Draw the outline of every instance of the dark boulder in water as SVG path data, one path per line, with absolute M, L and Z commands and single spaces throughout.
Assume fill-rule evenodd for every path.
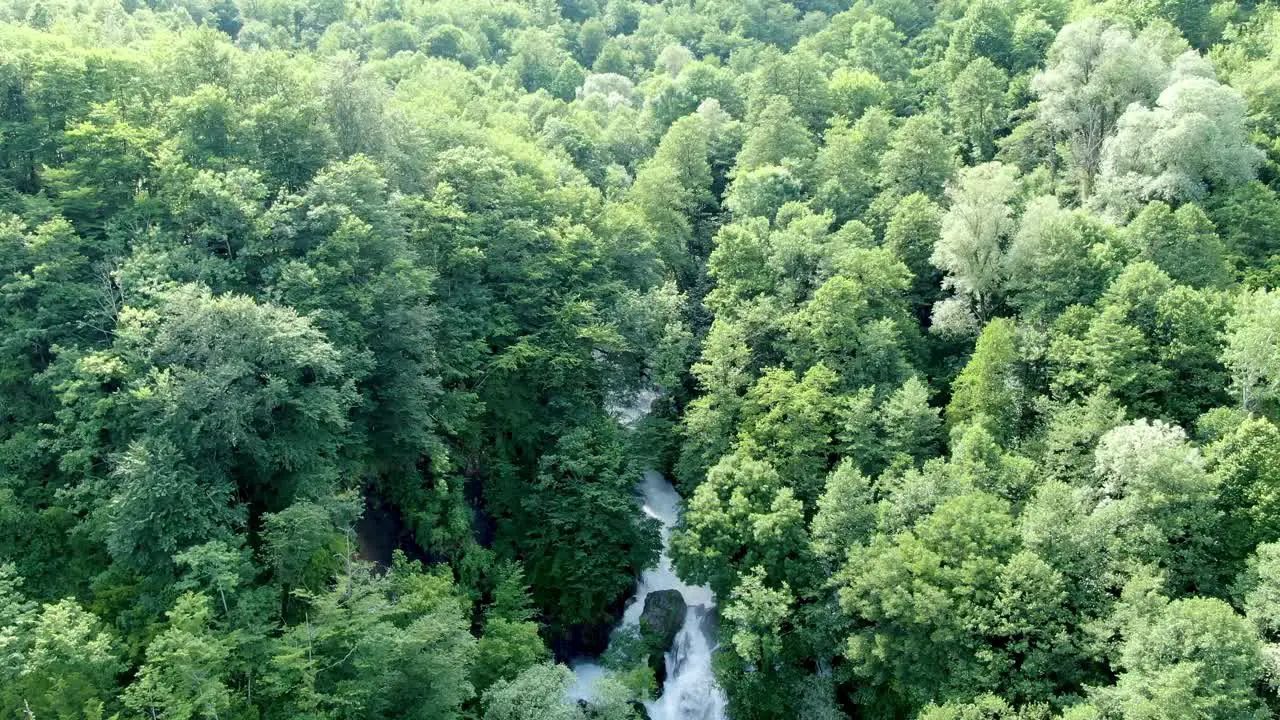
M 665 665 L 664 656 L 671 648 L 677 635 L 684 623 L 688 608 L 685 599 L 678 590 L 669 589 L 651 592 L 646 597 L 643 611 L 639 620 L 641 635 L 649 651 L 648 659 L 660 689 L 665 681 Z
M 686 601 L 678 590 L 668 589 L 649 593 L 644 602 L 644 608 L 639 621 L 642 634 L 652 651 L 662 655 L 670 649 L 678 632 L 684 623 L 687 611 Z

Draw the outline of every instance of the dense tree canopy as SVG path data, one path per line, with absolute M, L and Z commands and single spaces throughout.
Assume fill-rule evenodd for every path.
M 627 656 L 626 633 L 609 634 L 665 536 L 643 510 L 634 486 L 645 468 L 670 474 L 688 502 L 668 544 L 682 581 L 710 586 L 719 601 L 715 671 L 733 719 L 1263 720 L 1280 707 L 1280 9 L 1254 1 L 868 0 L 0 0 L 0 715 L 25 718 L 635 720 L 658 682 L 648 662 L 615 661 L 591 702 L 570 702 L 567 662 L 584 655 Z

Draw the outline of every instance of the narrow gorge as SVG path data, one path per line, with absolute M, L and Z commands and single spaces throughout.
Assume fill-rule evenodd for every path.
M 662 552 L 658 564 L 642 572 L 635 594 L 626 607 L 619 629 L 639 626 L 647 597 L 667 589 L 679 591 L 687 606 L 684 620 L 670 648 L 665 655 L 665 680 L 659 698 L 644 704 L 650 720 L 726 720 L 726 700 L 712 673 L 712 657 L 715 650 L 715 597 L 708 587 L 686 585 L 675 573 L 668 553 L 670 533 L 679 521 L 682 502 L 678 493 L 662 474 L 650 469 L 644 473 L 638 489 L 643 498 L 643 511 L 661 524 Z M 572 664 L 577 679 L 569 694 L 575 699 L 589 699 L 592 695 L 594 683 L 606 671 L 596 660 L 583 660 Z

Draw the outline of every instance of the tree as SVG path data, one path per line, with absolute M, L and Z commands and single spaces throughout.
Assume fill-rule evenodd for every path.
M 871 14 L 867 19 L 859 21 L 851 27 L 849 49 L 846 55 L 847 60 L 853 67 L 871 72 L 884 81 L 891 82 L 904 80 L 909 70 L 910 62 L 905 46 L 905 36 L 896 29 L 891 21 L 879 15 Z
M 6 657 L 6 666 L 17 660 L 20 669 L 15 683 L 0 693 L 10 693 L 10 707 L 22 707 L 23 711 L 43 717 L 74 718 L 101 712 L 115 693 L 115 676 L 122 666 L 116 639 L 98 618 L 69 598 L 58 602 L 44 605 L 34 617 L 18 618 L 19 622 L 2 633 L 26 630 L 20 647 L 18 657 Z
M 817 510 L 811 523 L 811 530 L 815 552 L 828 562 L 837 564 L 844 559 L 851 549 L 870 540 L 874 536 L 876 522 L 875 497 L 871 480 L 862 473 L 853 460 L 846 459 L 828 476 L 825 489 L 817 504 Z
M 1245 616 L 1263 640 L 1273 644 L 1280 633 L 1280 589 L 1276 582 L 1276 571 L 1280 561 L 1280 543 L 1271 542 L 1259 545 L 1248 559 L 1247 567 L 1238 580 L 1236 589 L 1242 596 L 1242 605 Z
M 563 62 L 568 59 L 567 54 L 563 49 L 558 35 L 537 27 L 530 27 L 519 34 L 512 44 L 513 59 L 512 64 L 515 75 L 522 87 L 530 91 L 545 89 L 550 91 Z M 611 68 L 595 67 L 596 72 L 612 72 L 617 70 Z M 602 61 L 598 59 L 596 65 Z M 602 51 L 601 58 L 605 57 Z
M 940 705 L 930 704 L 919 715 L 920 720 L 1002 720 L 1020 717 L 1019 713 L 1002 698 L 993 694 L 984 694 L 970 702 L 951 701 Z
M 748 120 L 757 127 L 775 121 L 760 115 L 777 102 L 775 98 L 784 96 L 795 115 L 809 131 L 815 132 L 822 128 L 831 111 L 826 77 L 820 68 L 818 59 L 798 50 L 786 54 L 766 53 L 759 59 L 759 65 L 751 76 L 748 107 Z
M 1230 261 L 1237 270 L 1246 274 L 1265 263 L 1272 256 L 1280 253 L 1275 239 L 1280 236 L 1280 201 L 1275 192 L 1260 182 L 1255 181 L 1213 193 L 1205 202 L 1205 209 L 1221 237 Z
M 769 165 L 790 165 L 799 169 L 805 168 L 812 159 L 815 149 L 809 132 L 793 112 L 790 100 L 783 96 L 772 96 L 762 108 L 747 134 L 742 149 L 737 158 L 735 172 L 739 174 Z
M 1152 20 L 1173 23 L 1170 29 L 1179 34 L 1179 40 L 1184 37 L 1199 48 L 1204 48 L 1213 41 L 1214 11 L 1210 5 L 1179 0 L 1125 0 L 1115 3 L 1116 10 L 1127 17 L 1141 20 L 1151 24 Z
M 780 588 L 770 588 L 765 583 L 766 574 L 763 568 L 757 567 L 744 577 L 734 589 L 723 614 L 730 628 L 730 641 L 733 649 L 744 662 L 766 667 L 771 665 L 783 648 L 782 636 L 784 624 L 792 612 L 792 600 L 787 583 L 783 582 Z
M 914 330 L 897 296 L 907 285 L 909 275 L 904 266 L 883 249 L 852 251 L 843 261 L 849 269 L 826 280 L 813 292 L 812 299 L 790 319 L 790 335 L 794 343 L 791 355 L 804 364 L 815 361 L 836 372 L 843 388 L 862 388 L 875 385 L 886 388 L 898 385 L 912 373 Z
M 142 667 L 137 678 L 125 692 L 123 703 L 135 712 L 146 715 L 161 715 L 182 720 L 193 718 L 216 718 L 228 712 L 234 700 L 225 680 L 231 647 L 228 638 L 219 636 L 210 625 L 211 613 L 209 597 L 189 593 L 181 596 L 168 614 L 169 626 L 148 645 L 146 662 Z
M 580 60 L 584 66 L 589 67 L 593 66 L 609 36 L 604 24 L 599 18 L 590 18 L 581 24 L 577 37 L 577 46 Z
M 115 102 L 96 106 L 84 121 L 66 130 L 60 153 L 66 159 L 62 165 L 45 174 L 45 182 L 54 193 L 60 210 L 81 232 L 98 236 L 105 231 L 104 219 L 129 207 L 138 192 L 146 189 L 151 175 L 158 133 L 150 127 L 139 127 L 126 120 L 120 107 Z
M 694 55 L 689 49 L 681 45 L 669 45 L 663 49 L 658 58 L 657 67 L 666 71 L 671 77 L 677 77 L 687 64 L 694 60 Z
M 1171 276 L 1176 282 L 1194 287 L 1221 287 L 1229 282 L 1230 272 L 1222 243 L 1205 213 L 1196 204 L 1186 204 L 1174 211 L 1163 202 L 1157 201 L 1148 204 L 1125 229 L 1126 249 L 1139 259 L 1152 262 Z
M 677 468 L 677 477 L 684 488 L 691 490 L 701 484 L 709 469 L 728 453 L 736 433 L 737 418 L 743 401 L 742 396 L 752 383 L 752 351 L 747 345 L 743 325 L 719 317 L 713 323 L 704 341 L 701 359 L 693 365 L 690 371 L 704 392 L 690 403 L 682 422 L 683 441 Z
M 300 499 L 281 511 L 262 515 L 262 544 L 268 567 L 272 570 L 275 580 L 286 588 L 319 586 L 338 569 L 338 563 L 349 552 L 350 534 L 360 511 L 351 497 L 333 499 L 323 504 L 309 499 Z
M 708 584 L 719 594 L 727 596 L 743 575 L 760 566 L 772 582 L 797 581 L 809 578 L 804 551 L 807 545 L 803 506 L 775 468 L 765 462 L 751 458 L 746 450 L 739 449 L 720 460 L 707 474 L 706 480 L 698 487 L 689 503 L 685 524 L 671 536 L 671 554 L 680 575 L 689 581 Z
M 145 571 L 164 566 L 175 553 L 193 545 L 216 539 L 226 539 L 245 521 L 245 509 L 236 502 L 236 487 L 229 477 L 201 480 L 201 474 L 185 460 L 176 446 L 165 438 L 149 438 L 133 443 L 116 461 L 114 477 L 117 488 L 108 521 L 107 547 L 116 561 Z
M 243 503 L 268 511 L 286 507 L 297 494 L 325 494 L 337 478 L 339 452 L 354 398 L 350 384 L 341 377 L 339 356 L 320 331 L 294 311 L 241 296 L 215 297 L 199 287 L 183 286 L 158 295 L 155 309 L 124 308 L 111 349 L 81 358 L 61 376 L 58 386 L 67 420 L 62 441 L 77 468 L 92 474 L 96 458 L 110 458 L 115 472 L 92 483 L 94 496 L 105 500 L 94 507 L 95 528 L 117 560 L 145 573 L 168 567 L 174 551 L 233 533 L 243 521 Z M 111 417 L 117 432 L 104 438 L 100 432 L 103 412 Z
M 1248 418 L 1204 450 L 1209 469 L 1219 481 L 1217 503 L 1222 519 L 1220 528 L 1218 553 L 1224 565 L 1224 578 L 1234 577 L 1239 571 L 1240 565 L 1256 546 L 1280 540 L 1280 523 L 1276 523 L 1277 504 L 1280 500 L 1280 439 L 1280 429 L 1264 418 Z
M 701 116 L 695 114 L 679 119 L 667 130 L 653 156 L 638 169 L 628 199 L 642 214 L 647 226 L 643 231 L 654 234 L 659 256 L 669 267 L 678 269 L 683 286 L 691 284 L 692 270 L 688 267 L 690 250 L 694 248 L 695 230 L 702 216 L 714 207 L 715 200 L 712 190 L 713 178 L 710 160 L 711 136 L 709 126 Z
M 516 622 L 502 618 L 492 618 L 486 621 L 483 633 L 477 644 L 477 656 L 473 677 L 476 688 L 483 693 L 496 682 L 515 679 L 521 671 L 548 660 L 548 651 L 538 632 L 538 624 L 526 621 Z
M 1263 718 L 1268 714 L 1253 687 L 1263 671 L 1259 643 L 1253 629 L 1224 602 L 1210 598 L 1188 598 L 1172 601 L 1155 617 L 1126 634 L 1122 650 L 1121 664 L 1123 668 L 1114 688 L 1100 691 L 1097 703 L 1104 707 L 1113 706 L 1126 716 L 1157 717 L 1190 713 L 1207 718 Z
M 844 405 L 860 406 L 861 396 L 847 399 L 838 397 L 837 376 L 823 364 L 817 364 L 800 376 L 789 370 L 775 369 L 767 371 L 748 391 L 743 404 L 738 438 L 779 471 L 785 481 L 804 502 L 809 503 L 815 500 L 820 489 L 821 477 L 835 451 L 847 410 Z
M 1006 503 L 992 496 L 973 492 L 946 500 L 914 528 L 894 536 L 878 535 L 867 547 L 855 547 L 840 578 L 840 607 L 855 624 L 844 650 L 853 672 L 897 702 L 915 710 L 941 697 L 995 690 L 1010 667 L 1008 659 L 999 651 L 991 652 L 981 627 L 990 627 L 978 619 L 995 606 L 1004 564 L 1014 556 L 1018 541 Z
M 942 284 L 971 302 L 979 318 L 985 320 L 994 310 L 1002 292 L 1005 244 L 1015 228 L 1011 203 L 1018 188 L 1016 170 L 996 162 L 962 170 L 957 184 L 948 191 L 952 205 L 942 220 L 941 236 L 930 259 L 935 266 L 946 273 Z
M 1056 403 L 1042 410 L 1049 420 L 1040 439 L 1041 449 L 1040 462 L 1051 478 L 1079 487 L 1090 484 L 1092 476 L 1092 460 L 1097 443 L 1105 433 L 1122 424 L 1125 418 L 1125 411 L 1107 391 L 1098 391 L 1083 399 L 1066 403 Z
M 1061 208 L 1055 197 L 1039 197 L 1028 202 L 1019 221 L 1018 230 L 1009 245 L 1004 261 L 1005 285 L 1010 305 L 1029 315 L 1048 318 L 1058 315 L 1072 305 L 1091 305 L 1102 293 L 1110 277 L 1110 269 L 1102 252 L 1115 240 L 1113 228 L 1088 213 Z
M 1071 486 L 1059 481 L 1051 480 L 1040 484 L 1028 500 L 1019 519 L 1023 544 L 1060 573 L 1065 584 L 1064 606 L 1082 622 L 1113 616 L 1116 588 L 1125 586 L 1134 571 L 1119 557 L 1113 557 L 1110 551 L 1112 539 L 1108 527 L 1095 518 L 1096 494 L 1092 486 Z
M 258 157 L 262 159 L 263 173 L 273 186 L 281 185 L 290 189 L 300 188 L 337 153 L 337 139 L 327 120 L 324 94 L 315 75 L 283 61 L 278 55 L 265 55 L 248 68 L 246 82 L 255 90 L 247 114 L 246 132 Z
M 1137 105 L 1129 107 L 1116 123 L 1116 134 L 1104 143 L 1097 199 L 1115 216 L 1126 217 L 1132 214 L 1140 203 L 1157 198 L 1174 203 L 1200 200 L 1213 188 L 1225 188 L 1251 181 L 1264 154 L 1247 141 L 1244 100 L 1238 91 L 1218 83 L 1203 59 L 1180 63 L 1173 73 L 1173 82 L 1159 95 L 1153 108 Z
M 957 21 L 952 31 L 945 58 L 945 64 L 954 74 L 980 58 L 985 58 L 1002 67 L 1011 68 L 1011 41 L 1013 37 L 1013 17 L 1008 6 L 1003 3 L 985 0 L 967 5 L 963 17 Z
M 1226 345 L 1223 350 L 1222 361 L 1230 370 L 1234 386 L 1239 393 L 1241 407 L 1246 410 L 1266 406 L 1280 390 L 1280 358 L 1275 351 L 1280 333 L 1280 292 L 1257 290 L 1244 293 L 1237 299 L 1234 311 L 1227 319 Z
M 1087 198 L 1093 193 L 1093 182 L 1101 167 L 1104 141 L 1110 136 L 1131 102 L 1152 102 L 1165 86 L 1169 69 L 1153 49 L 1121 27 L 1110 25 L 1100 18 L 1090 18 L 1064 26 L 1050 48 L 1045 70 L 1035 76 L 1032 87 L 1040 99 L 1037 109 L 1040 118 L 1067 141 L 1073 163 L 1077 169 L 1080 195 Z
M 468 608 L 447 572 L 426 571 L 399 555 L 389 573 L 375 576 L 370 566 L 355 562 L 348 563 L 332 588 L 318 593 L 298 592 L 308 609 L 299 622 L 290 626 L 272 643 L 268 674 L 260 691 L 274 698 L 281 710 L 295 714 L 306 712 L 330 713 L 351 717 L 461 718 L 463 704 L 475 696 L 469 677 L 475 651 L 475 639 L 469 632 Z
M 881 157 L 888 146 L 891 130 L 889 113 L 877 108 L 871 108 L 852 127 L 838 121 L 824 133 L 822 146 L 818 150 L 814 164 L 814 202 L 817 209 L 831 211 L 837 222 L 847 222 L 863 215 L 875 196 Z
M 884 243 L 912 272 L 911 298 L 913 307 L 919 312 L 933 301 L 938 294 L 942 277 L 929 260 L 941 236 L 943 211 L 937 204 L 922 193 L 914 193 L 902 199 L 896 206 L 885 229 Z
M 243 146 L 241 109 L 236 106 L 223 88 L 212 85 L 203 85 L 189 96 L 175 99 L 169 109 L 170 117 L 168 124 L 172 127 L 182 157 L 191 164 L 198 167 L 220 166 L 224 162 L 244 152 Z
M 358 154 L 377 156 L 385 152 L 388 140 L 383 121 L 384 107 L 388 90 L 383 80 L 368 72 L 351 54 L 342 53 L 330 59 L 325 72 L 323 89 L 329 124 L 341 156 L 348 157 Z
M 929 390 L 919 378 L 913 375 L 885 401 L 879 409 L 880 422 L 884 429 L 885 456 L 905 455 L 916 462 L 921 462 L 935 455 L 941 424 L 938 409 L 929 405 Z
M 656 529 L 653 522 L 641 520 L 630 477 L 625 472 L 623 449 L 611 421 L 602 420 L 563 433 L 552 450 L 540 459 L 538 477 L 519 500 L 522 517 L 509 520 L 523 529 L 512 540 L 527 566 L 535 600 L 564 624 L 599 622 L 608 616 L 608 608 L 631 589 L 635 573 L 650 564 L 656 554 Z
M 963 139 L 971 157 L 976 161 L 989 160 L 994 152 L 996 134 L 1006 123 L 1005 95 L 1008 79 L 1004 72 L 985 56 L 980 56 L 964 67 L 947 88 L 949 118 L 954 126 L 953 131 Z
M 437 312 L 434 302 L 435 272 L 423 266 L 407 234 L 403 208 L 393 202 L 381 169 L 365 156 L 326 166 L 302 193 L 274 206 L 268 218 L 272 234 L 295 238 L 291 246 L 253 244 L 252 253 L 272 261 L 266 272 L 273 277 L 272 288 L 290 307 L 314 314 L 315 320 L 343 355 L 345 374 L 352 379 L 362 400 L 354 414 L 354 430 L 365 435 L 365 441 L 374 448 L 382 472 L 408 473 L 426 457 L 445 455 L 438 435 L 445 426 L 455 426 L 463 420 L 462 399 L 441 387 L 444 368 L 438 351 Z
M 498 563 L 493 573 L 495 580 L 492 592 L 492 601 L 485 610 L 483 633 L 477 643 L 477 652 L 472 677 L 477 690 L 482 694 L 498 680 L 512 681 L 524 670 L 547 661 L 549 653 L 539 634 L 539 625 L 531 620 L 535 613 L 529 587 L 525 582 L 522 566 L 515 562 Z
M 616 38 L 611 37 L 604 43 L 591 67 L 595 73 L 609 73 L 627 76 L 631 71 L 631 62 L 625 50 Z
M 572 674 L 566 666 L 544 663 L 528 668 L 512 681 L 500 680 L 487 691 L 482 700 L 485 720 L 578 720 L 583 717 L 582 710 L 564 696 L 572 681 Z
M 952 398 L 946 412 L 948 423 L 953 426 L 971 422 L 988 425 L 999 441 L 1006 441 L 1015 436 L 1021 421 L 1024 392 L 1019 375 L 1017 342 L 1014 323 L 1004 318 L 997 318 L 987 325 L 980 336 L 972 357 L 953 384 Z
M 1115 428 L 1102 437 L 1097 448 L 1095 470 L 1102 497 L 1108 501 L 1096 508 L 1096 517 L 1112 533 L 1115 556 L 1147 563 L 1159 563 L 1168 573 L 1168 586 L 1176 591 L 1212 588 L 1216 578 L 1213 563 L 1213 547 L 1220 518 L 1215 503 L 1218 482 L 1205 469 L 1204 457 L 1187 443 L 1185 434 L 1179 427 L 1142 420 Z
M 422 36 L 421 47 L 427 54 L 438 57 L 454 59 L 468 66 L 474 65 L 476 61 L 476 44 L 473 38 L 460 28 L 450 24 L 441 24 L 433 27 Z
M 881 155 L 879 182 L 887 191 L 900 198 L 919 191 L 934 200 L 941 198 L 944 185 L 955 170 L 956 162 L 954 151 L 947 140 L 940 121 L 937 116 L 929 114 L 911 116 L 893 133 L 888 150 Z
M 1222 350 L 1221 334 L 1227 308 L 1222 295 L 1174 285 L 1169 277 L 1150 263 L 1138 262 L 1128 265 L 1110 285 L 1094 308 L 1070 307 L 1055 323 L 1048 355 L 1054 369 L 1050 384 L 1065 397 L 1081 397 L 1105 386 L 1130 412 L 1151 417 L 1166 417 L 1189 423 L 1223 397 L 1228 380 L 1217 355 Z
M 561 64 L 548 89 L 554 96 L 566 101 L 572 100 L 585 81 L 586 72 L 581 65 L 571 58 L 566 58 Z
M 871 72 L 840 67 L 833 72 L 828 86 L 833 109 L 836 114 L 841 115 L 851 121 L 855 121 L 871 108 L 885 105 L 890 97 L 888 87 L 884 81 Z
M 737 217 L 743 218 L 754 217 L 774 218 L 782 207 L 788 203 L 802 200 L 802 181 L 787 167 L 771 165 L 761 167 L 737 174 L 731 187 L 726 195 L 725 206 Z

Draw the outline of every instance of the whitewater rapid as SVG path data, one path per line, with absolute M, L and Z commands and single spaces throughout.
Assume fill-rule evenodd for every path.
M 674 589 L 680 592 L 688 606 L 686 619 L 665 657 L 666 678 L 662 695 L 645 705 L 651 720 L 726 720 L 726 699 L 712 672 L 712 655 L 715 649 L 715 598 L 708 587 L 687 585 L 675 573 L 668 553 L 670 532 L 679 520 L 681 498 L 670 483 L 657 471 L 646 471 L 637 487 L 643 498 L 643 512 L 660 522 L 662 551 L 657 565 L 642 572 L 635 595 L 625 609 L 620 626 L 638 625 L 646 597 L 653 591 Z M 591 660 L 572 663 L 576 681 L 569 695 L 575 699 L 591 699 L 594 683 L 605 671 Z

